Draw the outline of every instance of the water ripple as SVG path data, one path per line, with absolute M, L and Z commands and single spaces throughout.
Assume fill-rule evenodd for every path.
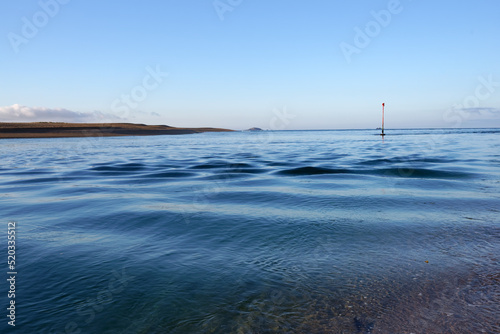
M 186 136 L 102 138 L 94 140 L 69 139 L 1 141 L 3 158 L 0 168 L 0 202 L 3 221 L 17 221 L 16 237 L 19 242 L 20 289 L 18 298 L 23 330 L 28 333 L 66 332 L 68 327 L 83 333 L 337 333 L 498 332 L 500 226 L 500 173 L 498 161 L 498 129 L 435 130 L 393 130 L 383 139 L 373 131 L 277 131 L 267 138 L 243 132 Z

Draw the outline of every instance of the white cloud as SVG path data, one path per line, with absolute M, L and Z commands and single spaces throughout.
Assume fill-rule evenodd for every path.
M 123 121 L 123 119 L 117 116 L 110 114 L 106 114 L 99 111 L 89 112 L 91 113 L 78 112 L 60 108 L 56 108 L 32 107 L 22 106 L 18 104 L 15 104 L 11 106 L 0 107 L 0 121 L 7 122 L 35 122 L 39 121 L 56 122 L 98 122 Z

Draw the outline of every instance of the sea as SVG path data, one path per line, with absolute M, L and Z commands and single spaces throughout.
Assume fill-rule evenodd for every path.
M 375 130 L 289 131 L 263 131 L 139 137 L 103 137 L 0 140 L 0 220 L 2 224 L 1 306 L 1 333 L 239 333 L 500 333 L 500 129 L 388 129 L 384 138 Z M 12 321 L 12 300 L 15 308 Z

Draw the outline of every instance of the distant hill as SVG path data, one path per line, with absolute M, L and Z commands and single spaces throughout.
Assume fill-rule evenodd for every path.
M 4 123 L 0 122 L 0 138 L 41 138 L 74 137 L 97 137 L 120 136 L 139 136 L 164 135 L 189 134 L 207 132 L 228 132 L 233 130 L 214 128 L 179 128 L 162 125 L 150 125 L 126 123 L 72 123 L 50 122 L 16 123 Z
M 265 131 L 262 129 L 257 127 L 253 127 L 247 130 L 245 131 Z

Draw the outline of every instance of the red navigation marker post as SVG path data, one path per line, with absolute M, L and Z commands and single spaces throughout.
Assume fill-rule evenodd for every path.
M 381 127 L 382 131 L 381 136 L 382 136 L 386 135 L 384 133 L 384 113 L 385 103 L 382 103 L 382 129 Z

